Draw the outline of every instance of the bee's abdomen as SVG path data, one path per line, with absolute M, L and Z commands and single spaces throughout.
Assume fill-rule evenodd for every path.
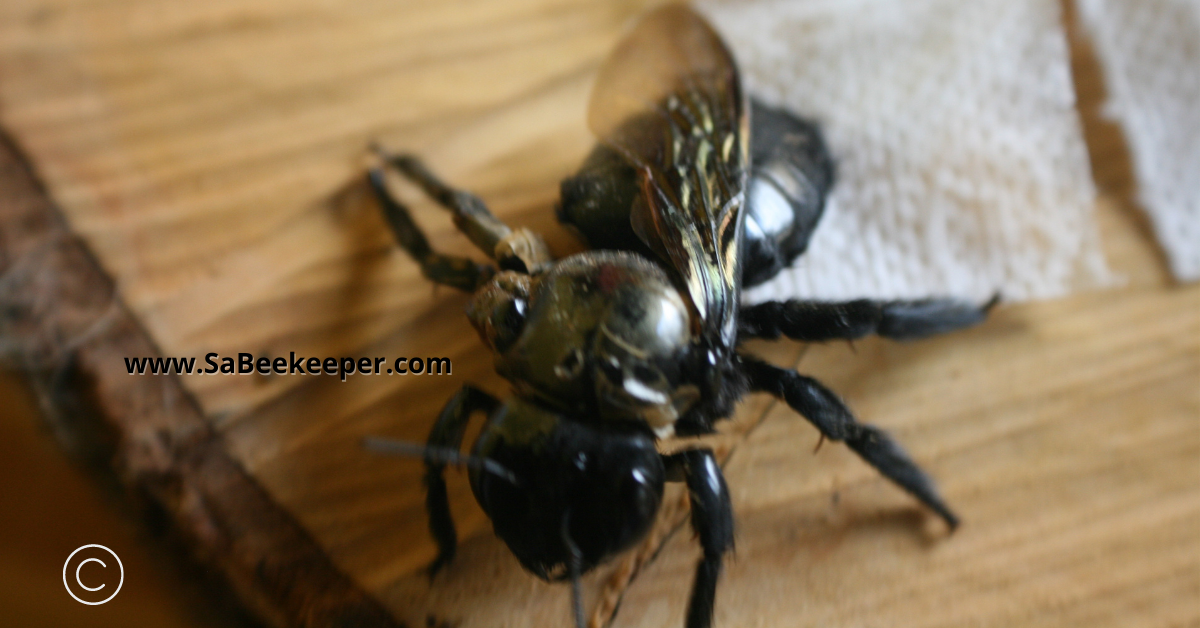
M 819 129 L 813 124 L 799 119 L 784 111 L 776 110 L 754 102 L 752 111 L 751 150 L 752 169 L 747 192 L 747 206 L 742 267 L 744 286 L 753 286 L 768 280 L 803 253 L 823 211 L 826 196 L 833 182 L 834 168 Z

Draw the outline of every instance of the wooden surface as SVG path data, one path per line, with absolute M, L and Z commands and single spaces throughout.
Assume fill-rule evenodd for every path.
M 466 380 L 505 390 L 461 312 L 465 297 L 429 287 L 394 248 L 358 182 L 370 140 L 422 153 L 448 178 L 480 193 L 503 219 L 547 233 L 557 254 L 574 246 L 552 222 L 556 185 L 588 148 L 583 109 L 591 73 L 637 4 L 553 1 L 436 3 L 288 1 L 169 3 L 158 0 L 10 0 L 0 7 L 0 122 L 29 154 L 70 223 L 115 282 L 119 297 L 164 356 L 222 353 L 452 357 L 453 377 L 353 377 L 346 383 L 308 376 L 195 376 L 176 378 L 238 462 L 345 573 L 409 626 L 424 625 L 429 616 L 456 626 L 561 625 L 568 619 L 567 590 L 528 577 L 491 533 L 460 475 L 450 479 L 463 545 L 456 563 L 431 583 L 416 572 L 434 553 L 425 530 L 418 463 L 372 457 L 357 446 L 362 434 L 420 439 L 445 399 Z M 716 621 L 723 626 L 864 625 L 1200 625 L 1200 288 L 1172 286 L 1133 202 L 1133 185 L 1119 132 L 1097 116 L 1103 85 L 1080 37 L 1073 37 L 1077 86 L 1101 197 L 1097 211 L 1112 266 L 1128 279 L 1122 288 L 1045 303 L 1004 306 L 980 329 L 918 344 L 755 345 L 779 364 L 796 364 L 842 394 L 859 415 L 891 430 L 934 475 L 966 524 L 953 536 L 838 445 L 812 452 L 817 433 L 802 420 L 762 398 L 749 399 L 717 445 L 733 453 L 726 467 L 739 524 L 738 548 L 721 583 Z M 697 551 L 674 493 L 656 538 L 638 556 L 657 556 L 630 579 L 639 559 L 624 557 L 588 578 L 587 603 L 598 621 L 621 599 L 614 626 L 678 626 Z M 467 250 L 442 212 L 415 203 L 436 247 Z
M 5 137 L 0 135 L 0 303 L 0 335 L 9 356 L 28 372 L 48 412 L 46 424 L 68 450 L 98 473 L 98 478 L 122 487 L 126 499 L 148 519 L 157 520 L 186 555 L 207 570 L 213 608 L 229 603 L 231 592 L 267 625 L 321 628 L 328 626 L 365 625 L 392 628 L 397 624 L 378 602 L 336 567 L 315 539 L 231 456 L 225 442 L 175 377 L 134 377 L 113 367 L 127 356 L 154 355 L 154 343 L 116 296 L 113 285 L 81 242 L 69 230 L 30 169 L 28 160 Z M 74 521 L 75 534 L 95 535 L 90 521 Z M 92 619 L 111 617 L 106 605 Z M 67 585 L 67 565 L 60 570 L 63 586 Z M 46 501 L 60 499 L 51 491 Z

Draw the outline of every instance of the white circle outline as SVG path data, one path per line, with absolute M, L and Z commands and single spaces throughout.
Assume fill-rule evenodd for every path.
M 63 578 L 64 586 L 70 596 L 78 602 L 87 605 L 100 605 L 109 601 L 118 594 L 123 584 L 124 576 L 123 565 L 119 557 L 110 549 L 102 545 L 96 544 L 89 544 L 80 547 L 73 551 L 68 557 L 63 567 Z M 71 590 L 68 584 L 67 577 L 67 571 L 71 560 L 80 550 L 95 547 L 105 550 L 115 558 L 118 564 L 120 571 L 120 580 L 116 589 L 109 597 L 97 602 L 91 602 L 85 601 L 77 597 Z M 81 582 L 78 583 L 81 587 L 88 590 L 92 590 Z M 93 558 L 87 560 L 95 560 L 103 565 L 103 562 Z M 98 590 L 105 585 L 103 585 L 93 590 Z M 80 566 L 89 561 L 84 561 Z M 78 568 L 76 574 L 78 580 Z

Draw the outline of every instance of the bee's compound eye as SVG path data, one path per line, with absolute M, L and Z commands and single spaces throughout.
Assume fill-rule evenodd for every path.
M 513 299 L 502 306 L 502 311 L 500 314 L 503 320 L 504 327 L 511 329 L 518 330 L 524 326 L 528 304 L 524 299 Z
M 495 309 L 489 325 L 490 336 L 489 340 L 496 351 L 503 352 L 516 341 L 524 327 L 526 318 L 527 302 L 522 299 L 514 299 L 498 304 Z
M 524 329 L 529 306 L 528 277 L 510 272 L 501 272 L 489 284 L 476 293 L 468 307 L 468 316 L 484 340 L 497 352 L 503 352 L 515 342 Z

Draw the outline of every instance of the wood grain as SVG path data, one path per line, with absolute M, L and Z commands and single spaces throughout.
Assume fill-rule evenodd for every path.
M 69 232 L 12 142 L 0 136 L 0 274 L 2 278 L 0 335 L 32 377 L 52 413 L 47 418 L 60 439 L 82 458 L 115 475 L 131 499 L 149 516 L 163 517 L 194 559 L 223 580 L 222 585 L 268 625 L 320 628 L 349 625 L 396 626 L 385 610 L 333 565 L 321 546 L 229 455 L 225 442 L 201 413 L 193 400 L 172 377 L 133 377 L 113 367 L 125 356 L 155 354 L 152 341 L 115 296 L 113 287 L 80 240 Z
M 156 0 L 10 0 L 0 7 L 0 120 L 30 155 L 71 226 L 112 280 L 120 302 L 163 356 L 230 354 L 330 356 L 448 356 L 455 366 L 452 377 L 189 376 L 176 380 L 237 466 L 246 472 L 340 570 L 407 625 L 516 626 L 566 623 L 568 591 L 525 575 L 490 530 L 461 476 L 451 475 L 451 493 L 464 545 L 455 564 L 431 583 L 418 571 L 434 554 L 425 529 L 418 463 L 371 456 L 358 446 L 364 434 L 420 439 L 443 402 L 466 380 L 499 393 L 506 389 L 462 315 L 464 296 L 432 288 L 393 246 L 360 181 L 369 141 L 421 153 L 447 178 L 479 193 L 504 220 L 548 233 L 556 254 L 578 246 L 552 222 L 557 183 L 589 148 L 583 109 L 595 65 L 641 2 L 562 0 L 328 3 L 323 0 L 181 3 Z M 1045 303 L 1004 306 L 980 329 L 919 344 L 757 345 L 765 356 L 822 378 L 863 417 L 892 430 L 936 477 L 967 523 L 953 536 L 837 445 L 812 453 L 816 431 L 767 399 L 750 399 L 716 444 L 725 454 L 739 522 L 738 545 L 718 598 L 718 625 L 1200 625 L 1200 456 L 1200 287 L 1172 285 L 1133 201 L 1133 185 L 1121 133 L 1098 114 L 1104 90 L 1094 58 L 1068 18 L 1080 109 L 1101 194 L 1097 210 L 1110 262 L 1127 279 L 1123 288 Z M 598 624 L 620 603 L 614 626 L 680 626 L 696 548 L 675 492 L 654 540 L 589 577 L 586 597 Z M 443 213 L 412 195 L 418 219 L 441 250 L 469 250 Z M 124 368 L 112 348 L 96 372 Z

